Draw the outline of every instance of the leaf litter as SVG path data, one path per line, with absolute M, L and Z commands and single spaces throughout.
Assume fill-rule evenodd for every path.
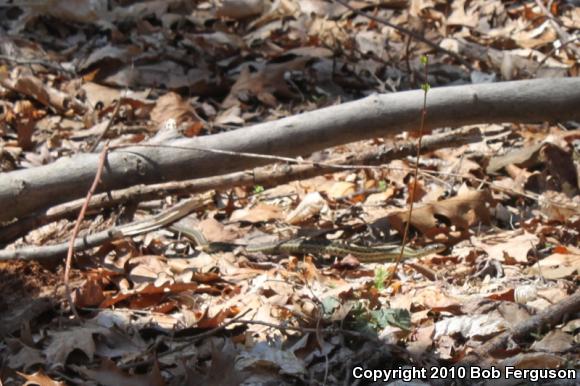
M 354 257 L 243 254 L 239 251 L 208 254 L 180 234 L 163 229 L 104 245 L 77 258 L 73 272 L 74 302 L 86 322 L 67 321 L 60 265 L 4 261 L 0 266 L 2 301 L 0 357 L 0 379 L 3 384 L 197 385 L 282 384 L 341 384 L 354 365 L 384 368 L 384 363 L 418 366 L 457 364 L 477 346 L 577 291 L 580 277 L 579 227 L 580 223 L 578 135 L 577 124 L 551 125 L 480 125 L 486 141 L 421 155 L 415 209 L 410 220 L 413 247 L 419 248 L 433 242 L 445 243 L 447 251 L 401 265 L 391 283 L 386 280 L 393 264 L 362 264 Z M 396 30 L 352 13 L 336 2 L 240 0 L 191 2 L 173 1 L 113 1 L 112 10 L 95 1 L 20 3 L 0 6 L 2 28 L 10 33 L 0 39 L 1 142 L 0 167 L 3 172 L 46 164 L 89 147 L 113 119 L 104 139 L 127 143 L 215 133 L 324 107 L 375 93 L 417 88 L 421 57 L 429 48 Z M 407 222 L 414 156 L 372 169 L 353 169 L 274 186 L 237 187 L 214 192 L 215 205 L 189 215 L 185 223 L 200 230 L 209 241 L 243 244 L 307 236 L 367 245 L 398 240 Z M 578 75 L 578 56 L 535 4 L 455 1 L 449 8 L 436 1 L 389 2 L 350 2 L 353 7 L 412 29 L 420 28 L 427 38 L 465 57 L 475 68 L 470 72 L 448 56 L 431 52 L 429 82 L 432 86 L 549 76 Z M 561 368 L 578 365 L 579 320 L 577 311 L 563 324 L 527 342 L 512 343 L 509 352 L 487 358 L 497 365 Z M 179 199 L 175 197 L 138 204 L 128 203 L 85 219 L 84 229 L 100 230 L 133 217 L 155 213 Z M 63 220 L 34 230 L 8 247 L 65 242 L 73 222 Z M 412 134 L 345 145 L 312 155 L 314 161 L 408 142 Z M 551 10 L 571 33 L 580 22 L 580 13 L 567 2 L 557 2 Z

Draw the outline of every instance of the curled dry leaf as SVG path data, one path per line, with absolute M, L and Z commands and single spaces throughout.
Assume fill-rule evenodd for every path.
M 521 304 L 525 304 L 530 301 L 537 299 L 537 290 L 536 286 L 532 285 L 522 285 L 524 286 L 519 286 L 515 288 L 513 295 L 515 302 Z
M 203 126 L 193 123 L 199 123 L 198 115 L 193 107 L 189 102 L 185 100 L 179 95 L 173 92 L 169 92 L 158 99 L 156 104 L 151 113 L 151 119 L 159 124 L 166 122 L 169 119 L 174 119 L 177 125 L 187 122 L 188 123 L 187 128 L 197 128 L 197 132 L 193 131 L 190 136 L 196 135 L 200 131 Z
M 496 313 L 491 312 L 487 314 L 459 316 L 445 319 L 436 323 L 435 326 L 435 330 L 434 339 L 444 336 L 452 336 L 459 333 L 463 338 L 482 337 L 489 337 L 510 328 L 510 324 Z
M 332 199 L 337 199 L 342 198 L 351 194 L 356 191 L 356 186 L 354 183 L 345 181 L 339 181 L 332 184 L 326 191 L 328 195 Z
M 411 221 L 411 225 L 424 235 L 431 236 L 441 233 L 448 233 L 448 227 L 440 227 L 439 225 L 441 220 L 462 230 L 466 230 L 470 227 L 479 223 L 489 224 L 490 220 L 490 216 L 488 205 L 492 205 L 493 201 L 490 191 L 484 190 L 479 191 L 467 191 L 455 197 L 438 202 L 427 204 L 413 210 Z M 404 231 L 404 226 L 408 219 L 408 210 L 400 210 L 388 216 L 387 218 L 391 225 L 400 232 Z
M 76 307 L 93 307 L 99 305 L 104 299 L 103 290 L 98 280 L 94 278 L 89 278 L 80 286 L 82 287 L 76 289 L 73 295 L 73 300 Z
M 18 372 L 16 373 L 27 381 L 23 386 L 37 386 L 35 385 L 42 386 L 63 386 L 67 385 L 63 382 L 60 382 L 52 379 L 48 376 L 41 370 L 38 371 L 30 375 Z
M 313 217 L 314 216 L 320 213 L 323 208 L 327 204 L 325 199 L 317 192 L 312 192 L 307 195 L 304 198 L 296 208 L 287 215 L 285 220 L 290 224 L 298 224 Z

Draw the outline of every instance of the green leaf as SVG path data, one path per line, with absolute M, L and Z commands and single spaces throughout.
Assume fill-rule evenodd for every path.
M 323 314 L 328 317 L 332 315 L 334 312 L 341 304 L 340 300 L 336 297 L 330 296 L 332 297 L 327 297 L 323 299 L 322 298 L 322 302 Z
M 374 282 L 375 288 L 379 289 L 377 290 L 382 290 L 384 287 L 384 283 L 387 277 L 387 271 L 382 267 L 378 267 L 375 271 Z
M 260 185 L 255 185 L 257 186 L 254 186 L 253 192 L 254 194 L 258 194 L 264 192 L 265 188 L 264 187 Z
M 428 83 L 424 83 L 421 85 L 421 89 L 426 92 L 428 92 L 430 89 L 430 85 Z
M 410 330 L 411 324 L 411 315 L 406 309 L 390 308 L 388 309 L 382 309 L 371 312 L 372 321 L 370 321 L 378 327 L 378 328 L 382 329 L 390 325 L 398 327 L 404 330 Z
M 428 63 L 428 56 L 424 55 L 423 55 L 420 57 L 420 61 L 422 65 L 427 65 Z

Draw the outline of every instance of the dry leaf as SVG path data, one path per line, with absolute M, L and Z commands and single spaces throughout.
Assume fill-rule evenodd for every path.
M 74 290 L 73 299 L 75 306 L 80 308 L 87 307 L 94 307 L 99 305 L 104 299 L 103 290 L 98 280 L 94 278 L 89 278 L 78 288 Z
M 539 239 L 536 235 L 525 233 L 524 234 L 515 236 L 508 234 L 496 236 L 495 244 L 489 244 L 489 240 L 477 240 L 476 238 L 472 238 L 472 243 L 476 246 L 483 249 L 488 255 L 489 259 L 495 259 L 499 261 L 506 261 L 506 259 L 512 259 L 519 263 L 528 263 L 528 253 L 533 250 L 539 241 Z M 496 240 L 502 236 L 503 240 Z
M 225 17 L 237 20 L 260 15 L 267 7 L 269 3 L 265 0 L 225 0 L 221 2 L 221 6 L 216 10 L 216 15 L 220 17 Z
M 52 365 L 64 365 L 70 353 L 75 350 L 80 350 L 92 361 L 94 356 L 95 348 L 94 335 L 99 334 L 106 335 L 109 331 L 103 327 L 86 325 L 84 326 L 71 328 L 67 330 L 57 331 L 49 331 L 50 342 L 48 346 L 43 350 L 48 362 Z
M 231 91 L 222 104 L 222 107 L 226 109 L 240 104 L 240 101 L 248 104 L 253 96 L 263 103 L 269 106 L 275 106 L 277 103 L 276 95 L 286 98 L 294 98 L 295 94 L 288 85 L 283 75 L 288 71 L 297 71 L 302 70 L 310 58 L 304 57 L 299 57 L 288 62 L 282 63 L 268 64 L 262 69 L 252 74 L 248 67 L 244 67 L 237 81 L 232 87 Z
M 255 206 L 249 209 L 240 209 L 233 212 L 230 218 L 231 221 L 244 221 L 253 223 L 264 222 L 281 219 L 284 217 L 282 211 L 279 207 L 266 204 L 260 203 Z
M 244 370 L 254 369 L 255 370 L 273 368 L 279 369 L 280 373 L 296 376 L 304 376 L 307 372 L 304 364 L 302 360 L 296 357 L 294 353 L 272 346 L 265 342 L 259 342 L 250 350 L 242 352 L 238 357 L 236 363 L 236 368 Z
M 540 275 L 549 280 L 555 280 L 565 278 L 575 274 L 580 274 L 580 254 L 565 254 L 555 253 L 539 261 L 535 264 L 527 269 L 527 274 Z
M 451 225 L 463 230 L 479 223 L 489 224 L 490 220 L 490 215 L 487 204 L 492 204 L 492 198 L 489 191 L 484 190 L 480 191 L 469 191 L 452 198 L 438 202 L 427 204 L 413 210 L 411 221 L 411 225 L 422 233 L 426 235 L 432 236 L 438 233 L 445 233 L 447 227 L 442 228 L 438 226 L 442 217 Z M 408 210 L 402 210 L 388 216 L 387 218 L 392 226 L 400 232 L 404 230 L 404 225 L 407 221 L 408 217 Z
M 16 373 L 28 381 L 23 385 L 26 386 L 66 386 L 65 382 L 59 382 L 54 380 L 49 377 L 41 370 L 40 370 L 35 373 L 29 375 L 22 373 L 18 372 Z
M 330 199 L 337 199 L 342 198 L 351 194 L 356 191 L 356 186 L 354 183 L 345 181 L 339 181 L 332 184 L 326 191 Z
M 435 324 L 435 330 L 434 339 L 444 336 L 451 336 L 455 334 L 461 334 L 462 337 L 467 338 L 477 337 L 481 338 L 490 337 L 511 327 L 509 323 L 502 318 L 496 313 L 492 313 L 477 315 L 458 316 L 441 320 Z
M 19 340 L 12 338 L 5 338 L 4 340 L 10 349 L 10 355 L 8 358 L 8 367 L 15 370 L 20 369 L 26 371 L 30 368 L 45 362 L 45 359 L 42 355 L 41 351 L 25 344 Z
M 573 348 L 575 345 L 572 335 L 566 333 L 559 330 L 552 330 L 540 340 L 535 342 L 530 349 L 545 352 L 556 353 L 560 353 L 565 352 Z
M 526 353 L 522 354 L 519 354 L 505 360 L 500 364 L 503 366 L 512 366 L 521 369 L 558 368 L 561 368 L 566 361 L 564 357 L 548 353 Z
M 194 108 L 190 103 L 186 101 L 179 95 L 173 92 L 170 92 L 158 98 L 155 106 L 151 112 L 151 119 L 159 124 L 163 123 L 170 119 L 174 119 L 178 126 L 184 122 L 191 122 L 189 126 L 195 122 L 198 122 L 198 118 Z
M 285 220 L 287 223 L 295 225 L 307 220 L 320 213 L 326 204 L 327 206 L 326 200 L 317 192 L 313 192 L 308 194 L 307 194 L 297 207 L 287 215 Z
M 129 374 L 125 373 L 116 366 L 115 363 L 107 359 L 103 359 L 99 368 L 95 369 L 89 369 L 82 366 L 71 366 L 80 373 L 104 386 L 117 386 L 121 385 L 126 386 L 164 386 L 165 382 L 161 376 L 158 366 L 155 362 L 153 368 L 149 374 Z

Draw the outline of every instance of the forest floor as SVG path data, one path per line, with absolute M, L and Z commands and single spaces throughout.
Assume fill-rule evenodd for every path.
M 355 254 L 339 257 L 326 253 L 248 253 L 243 250 L 209 253 L 169 226 L 131 237 L 117 239 L 75 254 L 68 277 L 74 310 L 67 298 L 64 258 L 0 261 L 0 385 L 298 385 L 372 384 L 400 379 L 418 384 L 483 384 L 495 374 L 477 374 L 484 366 L 493 366 L 512 383 L 574 384 L 580 377 L 580 233 L 580 123 L 555 119 L 549 123 L 476 125 L 481 139 L 375 165 L 355 165 L 302 180 L 234 186 L 205 193 L 208 199 L 179 223 L 201 232 L 208 241 L 243 245 L 302 237 L 365 246 L 401 242 L 413 200 L 407 244 L 416 251 L 438 242 L 446 247 L 442 251 L 401 262 L 366 263 Z M 191 137 L 221 133 L 381 93 L 475 83 L 578 76 L 580 65 L 580 9 L 571 1 L 443 1 L 429 0 L 349 1 L 352 10 L 335 1 L 258 0 L 188 1 L 76 0 L 0 5 L 0 130 L 0 172 L 7 173 L 48 164 L 81 153 L 103 151 L 103 146 L 141 143 L 161 136 L 175 125 L 178 136 Z M 111 207 L 89 211 L 80 224 L 80 236 L 150 217 L 178 204 L 190 196 L 184 192 L 150 200 L 129 199 Z M 10 224 L 1 224 L 0 237 L 4 251 L 69 242 L 78 212 L 9 232 Z M 432 135 L 455 135 L 457 128 L 446 127 L 423 133 L 416 131 L 347 144 L 297 158 L 294 163 L 332 161 L 338 157 L 396 149 Z M 507 373 L 508 368 L 553 369 L 554 373 Z M 284 165 L 266 166 L 273 172 Z

